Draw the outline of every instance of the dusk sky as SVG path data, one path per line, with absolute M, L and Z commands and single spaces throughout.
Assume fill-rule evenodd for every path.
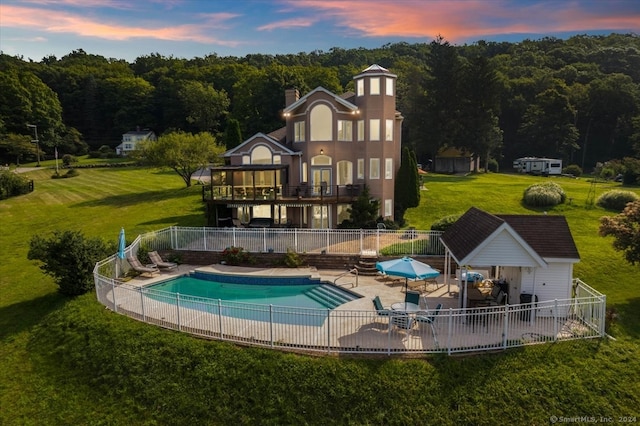
M 182 58 L 204 57 L 209 54 L 241 57 L 251 53 L 280 54 L 330 50 L 332 46 L 347 49 L 356 47 L 373 48 L 394 42 L 429 43 L 439 34 L 454 45 L 470 44 L 479 40 L 512 42 L 549 36 L 565 38 L 578 34 L 640 33 L 640 0 L 484 0 L 163 0 L 0 0 L 0 49 L 3 53 L 40 61 L 45 56 L 54 55 L 59 58 L 77 49 L 111 58 L 124 59 L 131 62 L 137 57 L 154 53 Z

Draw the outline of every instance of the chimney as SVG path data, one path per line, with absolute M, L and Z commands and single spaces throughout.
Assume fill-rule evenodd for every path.
M 300 97 L 298 89 L 286 89 L 285 92 L 285 108 L 288 107 L 294 103 L 299 100 Z

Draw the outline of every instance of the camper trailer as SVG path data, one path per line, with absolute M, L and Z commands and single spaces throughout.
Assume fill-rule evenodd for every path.
M 533 157 L 525 157 L 514 160 L 513 166 L 516 171 L 522 173 L 526 173 L 538 175 L 560 175 L 562 172 L 562 160 L 558 159 L 541 158 Z

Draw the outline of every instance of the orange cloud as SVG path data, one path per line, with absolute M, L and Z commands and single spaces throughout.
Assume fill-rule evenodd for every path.
M 96 20 L 88 16 L 57 11 L 13 6 L 0 6 L 3 27 L 12 27 L 29 28 L 35 30 L 54 33 L 67 33 L 112 40 L 121 41 L 136 38 L 146 38 L 173 41 L 193 41 L 201 43 L 213 43 L 233 47 L 238 46 L 239 42 L 223 40 L 217 38 L 210 34 L 213 28 L 220 28 L 223 24 L 237 15 L 224 13 L 218 14 L 201 14 L 203 22 L 198 24 L 190 24 L 149 28 L 110 23 Z
M 428 1 L 405 0 L 392 2 L 357 0 L 284 0 L 288 7 L 300 10 L 312 10 L 317 20 L 336 21 L 335 26 L 349 29 L 350 35 L 358 34 L 364 37 L 436 37 L 439 33 L 451 41 L 461 40 L 489 35 L 512 33 L 538 33 L 593 30 L 598 29 L 617 30 L 640 30 L 640 14 L 631 14 L 615 16 L 585 10 L 579 2 L 546 2 L 542 4 L 520 5 L 516 2 L 471 0 L 465 1 L 438 0 Z

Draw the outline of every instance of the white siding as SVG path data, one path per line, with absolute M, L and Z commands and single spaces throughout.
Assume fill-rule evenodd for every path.
M 539 301 L 552 301 L 556 299 L 567 299 L 571 298 L 572 275 L 573 263 L 550 263 L 547 269 L 539 268 L 532 268 L 530 273 L 523 269 L 522 274 L 521 292 L 531 294 L 535 292 Z M 537 315 L 540 316 L 554 316 L 552 309 L 541 309 Z M 564 315 L 560 311 L 558 315 Z
M 506 231 L 503 231 L 493 239 L 485 246 L 471 259 L 466 263 L 473 265 L 488 265 L 511 266 L 537 266 L 537 262 L 520 244 L 513 236 Z

